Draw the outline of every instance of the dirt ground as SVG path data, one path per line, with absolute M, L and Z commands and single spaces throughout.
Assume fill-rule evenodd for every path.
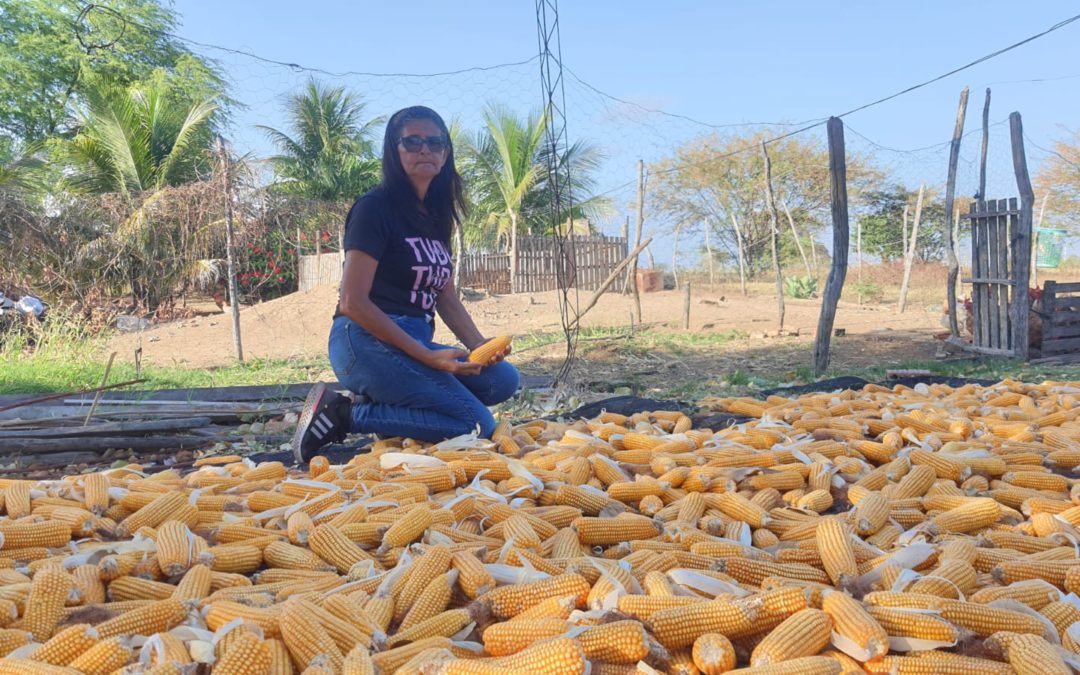
M 785 335 L 777 336 L 776 301 L 764 286 L 745 298 L 735 286 L 694 286 L 690 315 L 690 332 L 695 334 L 694 345 L 676 354 L 657 355 L 631 349 L 630 328 L 632 297 L 607 292 L 585 317 L 582 326 L 622 329 L 626 337 L 585 339 L 579 344 L 578 355 L 591 364 L 582 377 L 595 384 L 649 374 L 667 380 L 717 380 L 737 370 L 746 374 L 793 379 L 795 370 L 810 365 L 821 300 L 786 299 Z M 934 359 L 943 344 L 932 337 L 942 329 L 940 304 L 912 303 L 904 314 L 896 314 L 895 304 L 858 304 L 841 301 L 834 326 L 846 334 L 833 340 L 832 366 L 837 370 Z M 336 287 L 329 286 L 242 308 L 240 325 L 246 359 L 312 359 L 325 355 L 327 334 L 336 300 Z M 208 302 L 195 305 L 204 312 L 194 318 L 157 325 L 143 332 L 117 335 L 108 346 L 128 361 L 141 341 L 144 365 L 211 368 L 232 363 L 231 317 Z M 465 301 L 480 330 L 488 335 L 562 332 L 557 292 L 494 296 L 479 293 Z M 687 333 L 682 329 L 683 293 L 679 289 L 641 295 L 643 321 L 652 332 Z M 559 343 L 518 352 L 512 359 L 526 372 L 554 372 L 561 360 L 566 345 Z M 709 341 L 708 333 L 722 333 L 734 329 L 747 334 L 728 341 Z M 440 324 L 436 338 L 453 343 L 450 332 Z M 583 306 L 591 294 L 582 292 L 578 303 Z

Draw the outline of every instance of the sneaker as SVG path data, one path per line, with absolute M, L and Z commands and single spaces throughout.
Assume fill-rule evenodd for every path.
M 351 403 L 350 399 L 329 389 L 325 384 L 319 383 L 312 388 L 308 395 L 292 441 L 293 454 L 298 463 L 307 463 L 321 447 L 329 443 L 343 441 L 347 435 L 350 425 L 350 416 Z

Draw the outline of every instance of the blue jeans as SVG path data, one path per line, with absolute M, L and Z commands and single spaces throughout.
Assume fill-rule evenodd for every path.
M 400 350 L 379 340 L 347 317 L 340 316 L 334 320 L 329 339 L 329 356 L 332 367 L 340 383 L 367 400 L 352 407 L 352 433 L 375 433 L 388 436 L 403 436 L 433 442 L 479 430 L 480 436 L 489 437 L 497 424 L 487 407 L 508 400 L 517 390 L 519 379 L 517 368 L 504 361 L 485 368 L 476 376 L 459 376 L 423 365 Z M 390 315 L 391 319 L 410 336 L 430 349 L 445 349 L 449 347 L 432 342 L 434 326 L 421 317 Z

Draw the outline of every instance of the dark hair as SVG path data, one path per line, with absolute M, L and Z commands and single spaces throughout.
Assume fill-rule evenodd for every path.
M 434 123 L 447 140 L 446 160 L 440 172 L 432 181 L 425 196 L 424 204 L 429 214 L 434 216 L 440 237 L 448 244 L 453 226 L 459 225 L 465 211 L 462 181 L 454 163 L 454 151 L 449 131 L 443 119 L 433 110 L 424 106 L 412 106 L 395 112 L 388 121 L 384 137 L 382 164 L 382 184 L 389 198 L 392 209 L 403 217 L 413 220 L 419 219 L 417 195 L 402 165 L 398 149 L 398 143 L 404 126 L 409 122 L 419 120 L 428 120 Z

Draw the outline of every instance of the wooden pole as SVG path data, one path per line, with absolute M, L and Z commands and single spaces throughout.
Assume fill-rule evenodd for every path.
M 684 330 L 689 330 L 690 324 L 691 289 L 691 282 L 687 281 L 683 287 L 684 291 L 683 298 L 683 326 Z
M 629 215 L 627 215 L 624 220 L 621 232 L 622 239 L 626 245 L 628 251 L 630 242 L 629 235 Z M 622 292 L 625 296 L 631 292 L 631 284 L 633 280 L 630 276 L 627 276 Z
M 779 333 L 783 331 L 785 313 L 782 270 L 779 257 L 779 218 L 776 206 L 772 187 L 771 162 L 764 139 L 763 139 L 761 145 L 764 160 L 766 200 L 769 209 L 770 227 L 770 242 L 771 256 L 775 279 L 777 302 Z
M 904 269 L 898 305 L 898 314 L 905 311 L 911 272 L 916 251 L 925 191 L 925 184 L 921 184 L 917 199 L 912 227 L 908 243 L 908 247 L 904 255 Z
M 969 90 L 966 86 L 961 92 L 950 150 L 945 198 L 946 253 L 949 267 L 947 285 L 947 301 L 949 320 L 950 336 L 959 337 L 957 314 L 956 283 L 959 275 L 959 261 L 956 251 L 957 243 L 950 225 L 954 210 L 955 190 L 958 160 L 968 102 Z M 984 176 L 980 176 L 980 181 L 984 180 Z
M 858 291 L 858 298 L 859 304 L 862 304 L 862 293 L 863 271 L 862 236 L 862 219 L 857 217 L 856 224 L 856 250 L 858 263 L 857 268 L 857 278 L 859 286 Z
M 102 394 L 107 382 L 117 352 L 112 352 L 107 363 L 98 389 L 95 394 L 93 401 L 86 417 L 83 422 L 83 427 L 87 426 L 95 413 Z
M 637 256 L 640 251 L 644 217 L 644 192 L 645 188 L 644 165 L 643 160 L 639 159 L 638 164 L 637 209 L 637 215 L 635 237 L 635 249 L 634 258 L 630 264 L 630 276 L 629 281 L 632 289 L 634 301 L 633 307 L 635 324 L 640 324 L 642 320 L 640 294 L 637 283 Z
M 831 210 L 833 229 L 832 265 L 825 287 L 814 347 L 815 375 L 820 377 L 828 368 L 830 343 L 838 300 L 841 295 L 846 274 L 849 237 L 846 179 L 846 169 L 843 124 L 839 118 L 831 117 L 827 124 L 831 194 Z
M 980 157 L 979 187 L 976 196 L 976 200 L 985 200 L 986 180 L 986 169 L 989 135 L 988 129 L 989 123 L 989 113 L 991 98 L 991 90 L 987 87 L 982 115 L 982 136 Z
M 509 258 L 510 264 L 509 276 L 510 290 L 511 294 L 518 292 L 518 274 L 519 270 L 518 249 L 517 214 L 515 210 L 509 209 L 509 215 L 511 223 Z
M 1014 287 L 1011 308 L 1013 351 L 1016 358 L 1026 362 L 1029 357 L 1029 323 L 1030 299 L 1026 284 L 1030 274 L 1032 221 L 1034 195 L 1027 166 L 1023 135 L 1021 114 L 1013 111 L 1009 117 L 1013 164 L 1020 198 L 1020 213 L 1016 227 L 1011 234 L 1011 244 L 1014 268 L 1013 279 L 1016 283 Z
M 807 276 L 813 278 L 814 274 L 799 236 L 799 234 L 785 198 L 781 198 L 781 203 L 791 230 L 798 251 L 805 267 Z
M 304 290 L 302 287 L 302 263 L 303 247 L 301 238 L 302 230 L 298 227 L 296 230 L 296 273 L 298 288 L 298 290 Z
M 741 293 L 743 296 L 747 296 L 746 273 L 743 238 L 741 230 L 734 209 L 731 209 L 730 215 L 736 236 L 737 252 L 738 263 Z
M 230 162 L 223 139 L 220 135 L 216 138 L 221 164 L 225 209 L 227 272 L 232 321 L 234 352 L 238 361 L 244 362 L 240 325 L 239 302 L 233 241 L 234 237 L 231 186 L 229 171 Z

